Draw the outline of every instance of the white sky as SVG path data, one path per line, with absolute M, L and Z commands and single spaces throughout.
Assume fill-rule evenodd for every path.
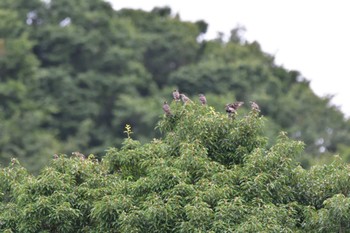
M 185 0 L 109 0 L 117 11 L 122 8 L 131 8 L 147 10 L 151 10 L 156 6 L 170 6 L 173 13 L 179 13 L 182 20 L 190 21 L 205 20 L 209 25 L 206 39 L 216 38 L 217 32 L 222 32 L 229 35 L 231 29 L 235 28 L 238 24 L 244 26 L 247 30 L 244 36 L 248 41 L 257 41 L 265 52 L 275 55 L 276 63 L 288 69 L 298 70 L 306 79 L 311 80 L 311 87 L 320 97 L 328 94 L 335 95 L 333 103 L 341 108 L 346 115 L 350 117 L 350 93 L 348 89 L 350 74 L 350 1 L 346 0 L 214 0 L 197 1 Z

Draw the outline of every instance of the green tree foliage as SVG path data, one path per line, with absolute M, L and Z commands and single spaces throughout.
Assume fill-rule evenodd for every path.
M 1 161 L 8 160 L 13 156 L 26 160 L 29 167 L 33 170 L 37 170 L 49 161 L 41 154 L 46 154 L 54 150 L 58 149 L 58 143 L 53 132 L 48 132 L 43 129 L 50 116 L 46 113 L 50 111 L 38 102 L 34 98 L 38 89 L 38 78 L 37 74 L 39 67 L 39 62 L 34 54 L 31 52 L 34 44 L 25 31 L 25 24 L 21 22 L 18 14 L 14 11 L 5 11 L 0 8 L 0 15 L 1 19 L 0 28 L 0 36 L 3 46 L 0 55 L 0 136 L 0 147 Z M 28 159 L 27 155 L 31 155 Z
M 38 170 L 46 162 L 49 155 L 77 151 L 94 154 L 98 157 L 102 156 L 104 148 L 113 145 L 120 145 L 123 141 L 123 126 L 131 124 L 138 140 L 145 142 L 160 135 L 153 130 L 164 100 L 171 100 L 171 91 L 175 88 L 186 94 L 206 93 L 209 103 L 218 111 L 222 111 L 225 104 L 238 100 L 247 102 L 251 100 L 258 102 L 267 121 L 269 139 L 267 144 L 272 145 L 279 131 L 284 129 L 293 139 L 302 140 L 306 143 L 303 165 L 310 163 L 311 156 L 317 159 L 321 157 L 330 158 L 330 154 L 346 150 L 350 135 L 350 123 L 338 109 L 330 104 L 331 97 L 318 97 L 311 90 L 309 84 L 299 72 L 287 70 L 275 64 L 273 56 L 263 52 L 257 42 L 246 42 L 242 36 L 242 27 L 233 29 L 227 41 L 222 36 L 212 40 L 202 40 L 208 26 L 205 21 L 185 22 L 168 7 L 156 7 L 149 12 L 129 9 L 113 10 L 109 3 L 101 0 L 52 0 L 48 1 L 34 0 L 1 0 L 0 8 L 0 163 L 7 164 L 12 156 L 21 158 L 22 163 L 32 171 Z M 248 111 L 246 104 L 243 111 Z
M 120 148 L 110 147 L 100 162 L 92 154 L 86 158 L 78 153 L 71 157 L 61 155 L 51 161 L 50 165 L 43 169 L 38 176 L 32 176 L 14 158 L 9 166 L 0 170 L 0 231 L 5 232 L 197 232 L 346 232 L 350 229 L 349 222 L 349 166 L 337 158 L 332 164 L 313 167 L 309 170 L 305 170 L 295 162 L 294 158 L 302 152 L 304 143 L 290 139 L 282 131 L 271 146 L 267 146 L 265 119 L 253 110 L 245 114 L 240 113 L 232 119 L 208 106 L 203 106 L 196 102 L 184 105 L 173 102 L 171 106 L 172 115 L 168 116 L 164 115 L 157 125 L 163 136 L 145 144 L 133 139 L 134 135 L 129 125 L 125 131 L 127 137 Z

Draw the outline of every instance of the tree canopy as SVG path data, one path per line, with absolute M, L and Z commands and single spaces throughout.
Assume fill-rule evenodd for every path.
M 136 140 L 130 126 L 125 127 L 126 136 L 120 148 L 110 147 L 100 162 L 92 154 L 86 157 L 78 152 L 72 157 L 58 155 L 36 176 L 31 175 L 16 159 L 12 160 L 9 166 L 0 170 L 0 230 L 7 233 L 14 232 L 164 232 L 345 232 L 350 229 L 349 200 L 350 185 L 349 178 L 350 167 L 338 157 L 329 165 L 317 165 L 306 171 L 293 159 L 302 152 L 304 146 L 302 142 L 290 139 L 285 132 L 281 132 L 272 145 L 268 145 L 266 119 L 253 109 L 246 113 L 240 112 L 233 118 L 229 118 L 226 114 L 216 111 L 210 106 L 203 106 L 196 101 L 185 105 L 174 102 L 170 103 L 171 115 L 164 115 L 156 126 L 162 133 L 162 137 L 143 144 Z

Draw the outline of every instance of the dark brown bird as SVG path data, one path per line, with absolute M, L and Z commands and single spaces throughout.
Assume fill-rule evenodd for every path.
M 232 114 L 237 114 L 237 109 L 245 103 L 243 102 L 234 102 L 236 103 L 226 104 L 225 109 L 228 114 L 228 117 L 232 117 L 234 115 Z
M 169 116 L 171 115 L 170 108 L 170 107 L 167 102 L 168 101 L 164 101 L 163 107 L 162 107 L 166 115 Z
M 260 112 L 260 108 L 258 104 L 256 102 L 252 101 L 250 101 L 251 107 L 251 109 L 255 112 Z
M 202 104 L 202 105 L 206 105 L 207 103 L 206 97 L 202 94 L 199 94 L 199 99 Z
M 186 104 L 188 102 L 193 102 L 184 94 L 180 94 L 182 101 Z
M 175 89 L 172 94 L 175 101 L 180 101 L 180 92 L 179 94 L 178 90 Z

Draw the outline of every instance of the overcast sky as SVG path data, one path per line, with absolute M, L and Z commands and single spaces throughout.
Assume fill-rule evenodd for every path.
M 216 37 L 218 31 L 229 35 L 231 29 L 239 24 L 246 28 L 245 38 L 249 41 L 258 41 L 265 52 L 275 55 L 276 63 L 288 69 L 298 70 L 306 79 L 311 80 L 311 87 L 319 96 L 334 95 L 333 103 L 341 108 L 346 115 L 350 117 L 350 93 L 349 89 L 350 73 L 350 1 L 345 0 L 216 0 L 196 1 L 192 0 L 109 0 L 115 9 L 130 8 L 150 10 L 157 6 L 170 6 L 174 14 L 179 13 L 182 20 L 195 21 L 202 19 L 206 21 L 209 25 L 206 38 L 210 39 Z

